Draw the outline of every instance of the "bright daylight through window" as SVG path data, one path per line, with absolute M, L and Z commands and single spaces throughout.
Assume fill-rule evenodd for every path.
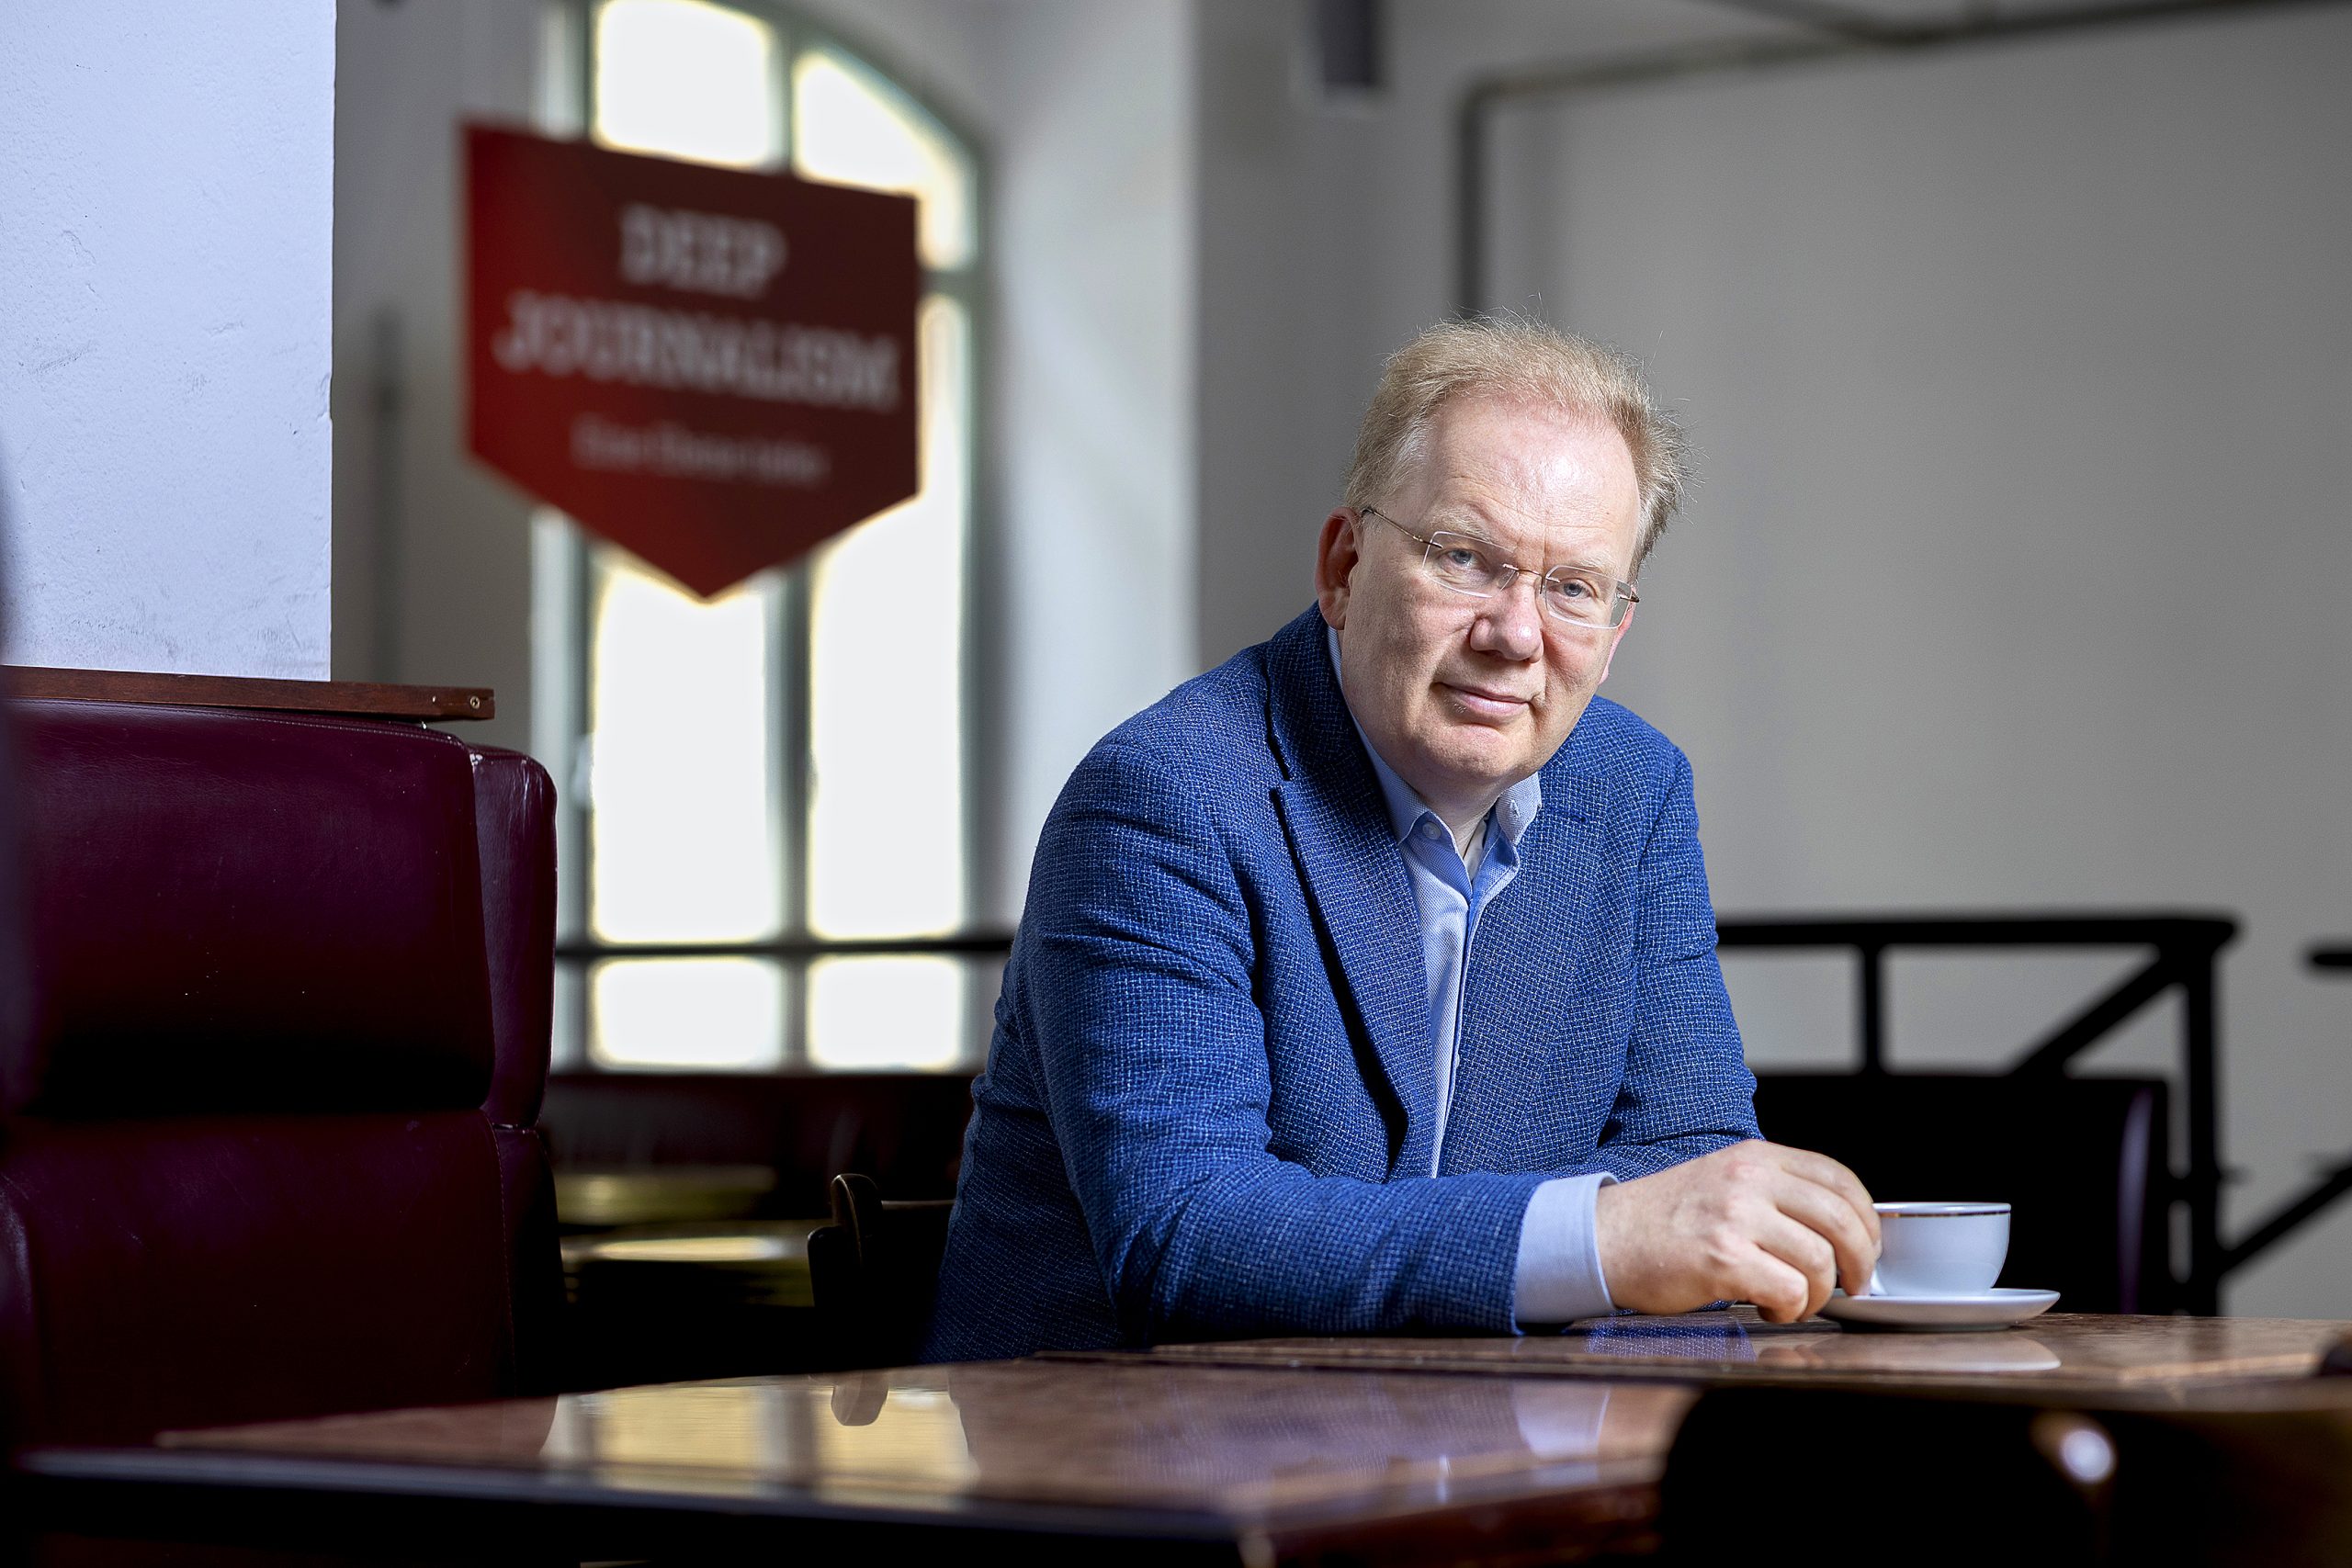
M 965 640 L 978 223 L 971 157 L 930 114 L 860 58 L 786 14 L 682 0 L 603 0 L 587 11 L 588 121 L 595 140 L 618 149 L 915 194 L 926 283 L 919 321 L 922 486 L 916 497 L 838 537 L 790 570 L 767 572 L 707 604 L 616 550 L 552 521 L 540 526 L 540 658 L 561 663 L 572 717 L 551 761 L 580 815 L 571 848 L 587 893 L 567 911 L 565 987 L 574 1054 L 607 1067 L 947 1066 L 971 1057 L 976 982 L 992 986 L 995 964 L 930 953 L 776 955 L 777 942 L 923 938 L 953 934 L 967 919 Z

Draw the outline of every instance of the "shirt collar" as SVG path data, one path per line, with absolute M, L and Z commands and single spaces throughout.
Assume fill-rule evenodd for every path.
M 1350 707 L 1349 716 L 1374 771 L 1396 837 L 1400 842 L 1408 839 L 1424 816 L 1442 825 L 1442 821 L 1394 771 L 1369 739 Z M 1496 829 L 1513 850 L 1542 806 L 1541 774 L 1531 774 L 1511 786 L 1498 800 L 1490 814 Z M 1335 631 L 1326 625 L 1326 643 L 1336 681 L 1340 670 L 1340 652 Z

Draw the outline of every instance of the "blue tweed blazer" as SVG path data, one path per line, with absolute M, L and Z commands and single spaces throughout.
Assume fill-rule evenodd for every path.
M 975 1102 L 926 1354 L 943 1361 L 1220 1336 L 1444 1328 L 1510 1332 L 1521 1221 L 1535 1187 L 1552 1176 L 1604 1170 L 1631 1179 L 1756 1134 L 1749 1075 L 1720 976 L 1687 760 L 1626 709 L 1596 697 L 1542 774 L 1543 807 L 1520 843 L 1521 872 L 1481 916 L 1462 1012 L 1460 1054 L 1440 1174 L 1430 1178 L 1434 1076 L 1418 910 L 1377 783 L 1329 662 L 1319 615 L 1311 608 L 1271 639 L 1183 685 L 1104 738 L 1076 770 L 1046 824 Z

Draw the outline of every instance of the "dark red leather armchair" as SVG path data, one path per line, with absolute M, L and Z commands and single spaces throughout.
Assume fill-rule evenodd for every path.
M 537 1122 L 548 1061 L 554 890 L 551 784 L 528 758 L 398 724 L 115 704 L 11 703 L 24 837 L 33 1028 L 0 1045 L 0 1416 L 10 1441 L 129 1441 L 166 1427 L 497 1396 L 543 1386 L 560 1294 L 551 1185 Z

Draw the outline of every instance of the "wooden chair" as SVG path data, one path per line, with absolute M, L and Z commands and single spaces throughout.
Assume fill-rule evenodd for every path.
M 842 1369 L 905 1365 L 919 1359 L 944 1258 L 952 1200 L 885 1201 L 870 1178 L 853 1173 L 836 1175 L 831 1186 L 831 1223 L 810 1234 L 808 1254 L 816 1306 L 835 1365 Z

